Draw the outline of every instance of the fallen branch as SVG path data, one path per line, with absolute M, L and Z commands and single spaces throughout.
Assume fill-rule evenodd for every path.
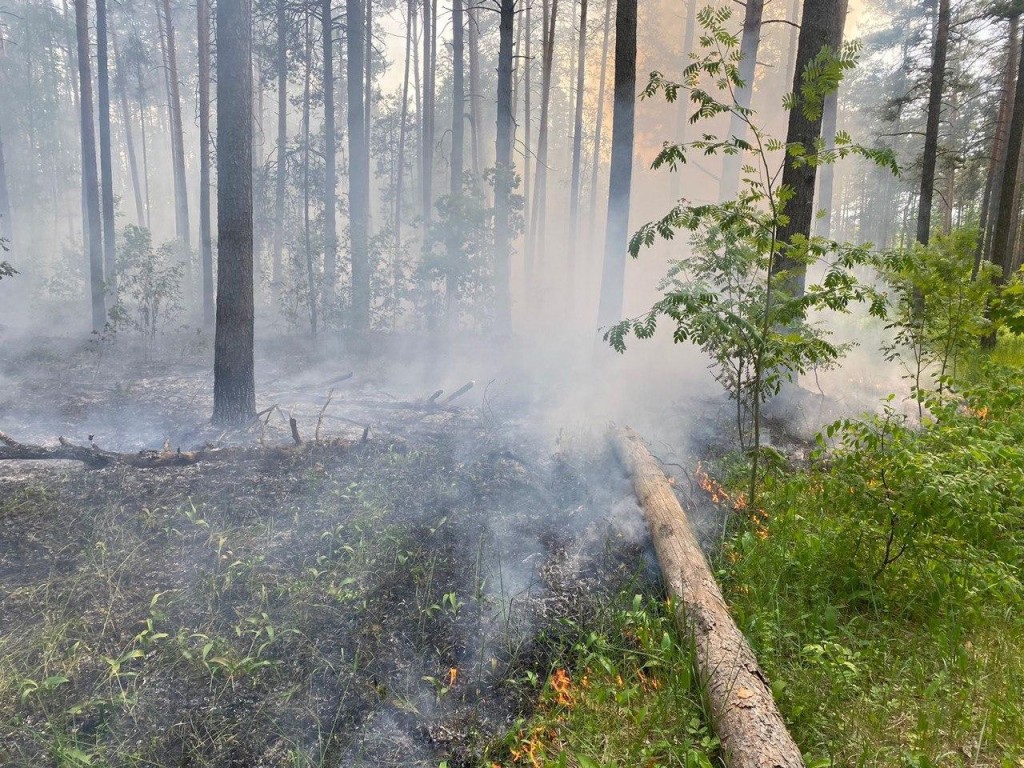
M 64 460 L 79 461 L 92 470 L 113 466 L 128 466 L 136 468 L 150 468 L 187 466 L 203 462 L 211 462 L 270 455 L 282 457 L 298 455 L 309 449 L 311 444 L 300 442 L 293 446 L 272 447 L 267 449 L 241 446 L 219 448 L 209 447 L 186 451 L 179 449 L 170 449 L 167 445 L 161 450 L 144 450 L 137 453 L 123 453 L 105 450 L 93 445 L 88 446 L 76 445 L 62 437 L 58 439 L 59 446 L 51 447 L 22 443 L 0 431 L 0 461 L 33 460 Z M 352 440 L 331 440 L 323 442 L 322 446 L 346 448 L 354 444 Z
M 124 464 L 136 467 L 180 466 L 195 463 L 205 451 L 191 451 L 171 450 L 167 447 L 159 451 L 148 450 L 133 454 L 125 454 L 103 450 L 94 445 L 82 446 L 73 444 L 62 437 L 58 438 L 59 446 L 49 447 L 20 443 L 0 431 L 0 460 L 69 460 L 80 461 L 90 468 L 100 468 L 116 464 Z
M 469 391 L 475 386 L 475 382 L 471 380 L 465 384 L 446 398 L 445 403 L 450 403 Z
M 613 429 L 610 438 L 617 455 L 630 474 L 634 490 L 645 516 L 668 592 L 676 603 L 676 618 L 681 628 L 693 639 L 699 676 L 710 705 L 712 724 L 721 742 L 726 765 L 730 768 L 805 768 L 800 752 L 789 733 L 774 700 L 769 683 L 746 640 L 734 621 L 683 510 L 663 472 L 638 435 L 632 429 Z

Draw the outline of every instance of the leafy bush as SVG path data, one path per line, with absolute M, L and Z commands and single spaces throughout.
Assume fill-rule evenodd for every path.
M 182 309 L 182 281 L 184 266 L 176 259 L 174 243 L 165 243 L 157 249 L 153 249 L 150 230 L 133 225 L 124 227 L 118 255 L 118 296 L 116 304 L 110 310 L 111 323 L 114 328 L 127 327 L 137 331 L 151 341 L 164 323 Z
M 819 439 L 819 447 L 806 470 L 767 478 L 760 501 L 726 544 L 718 572 L 733 611 L 771 675 L 780 704 L 805 752 L 834 754 L 833 765 L 1012 765 L 1024 755 L 1024 730 L 1019 690 L 1024 681 L 1024 586 L 1021 582 L 1024 544 L 1024 389 L 1019 370 L 989 364 L 973 371 L 974 381 L 925 401 L 931 418 L 916 428 L 890 406 L 879 417 L 836 422 Z M 975 762 L 961 763 L 948 755 L 975 754 Z
M 919 404 L 919 415 L 923 415 L 923 403 L 927 395 L 926 377 L 932 377 L 941 395 L 950 379 L 956 378 L 961 361 L 991 327 L 985 310 L 993 294 L 993 278 L 998 269 L 986 262 L 973 277 L 977 232 L 969 229 L 936 236 L 928 246 L 916 244 L 910 249 L 890 252 L 881 259 L 882 274 L 890 287 L 892 311 L 887 329 L 893 331 L 893 339 L 882 348 L 888 359 L 901 361 L 912 384 L 912 391 Z
M 652 165 L 674 169 L 694 151 L 707 155 L 749 153 L 752 164 L 744 168 L 743 190 L 737 200 L 717 205 L 691 206 L 684 201 L 660 220 L 643 225 L 629 243 L 632 257 L 659 240 L 672 241 L 680 230 L 691 234 L 692 256 L 674 261 L 661 289 L 666 293 L 645 315 L 614 325 L 605 336 L 614 349 L 624 352 L 627 336 L 650 339 L 662 317 L 672 323 L 676 343 L 693 342 L 708 354 L 718 379 L 736 403 L 736 421 L 742 447 L 751 454 L 749 498 L 756 496 L 761 448 L 761 405 L 779 392 L 784 383 L 813 368 L 834 364 L 843 350 L 828 341 L 828 333 L 807 321 L 811 311 L 844 312 L 852 302 L 869 301 L 872 314 L 881 315 L 884 302 L 854 276 L 854 268 L 870 261 L 870 248 L 797 235 L 787 242 L 780 237 L 787 222 L 786 207 L 796 192 L 780 182 L 784 163 L 818 166 L 856 153 L 896 170 L 892 154 L 857 146 L 846 133 L 837 135 L 834 148 L 779 142 L 753 121 L 753 111 L 734 102 L 734 89 L 742 86 L 735 50 L 739 40 L 726 27 L 731 11 L 708 7 L 698 14 L 705 53 L 687 68 L 680 83 L 654 72 L 642 96 L 650 98 L 662 92 L 670 103 L 685 92 L 697 110 L 690 122 L 729 113 L 747 126 L 751 139 L 705 135 L 700 141 L 665 145 Z M 857 47 L 847 46 L 838 52 L 825 48 L 805 70 L 799 90 L 785 99 L 785 108 L 820 117 L 824 97 L 836 89 L 845 72 L 855 66 Z M 804 289 L 803 274 L 808 265 L 825 262 L 822 282 Z M 720 95 L 702 88 L 702 78 L 711 79 Z

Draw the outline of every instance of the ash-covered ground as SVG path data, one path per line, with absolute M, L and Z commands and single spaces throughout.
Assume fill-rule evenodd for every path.
M 79 346 L 56 339 L 4 347 L 0 428 L 20 441 L 52 444 L 57 437 L 110 450 L 211 445 L 253 448 L 186 467 L 88 469 L 75 462 L 0 462 L 0 763 L 7 765 L 438 765 L 470 765 L 529 708 L 537 693 L 526 672 L 546 678 L 552 650 L 585 632 L 602 605 L 624 590 L 657 593 L 642 525 L 627 479 L 605 446 L 601 429 L 590 431 L 577 422 L 555 430 L 528 424 L 524 414 L 547 394 L 480 376 L 471 390 L 449 404 L 445 398 L 466 383 L 466 360 L 454 371 L 427 352 L 396 371 L 376 356 L 313 356 L 287 344 L 261 349 L 258 371 L 259 410 L 277 405 L 249 429 L 225 434 L 210 427 L 210 367 L 125 347 Z M 287 421 L 294 417 L 304 445 L 295 447 Z
M 246 430 L 226 432 L 211 427 L 212 365 L 209 343 L 198 336 L 163 341 L 157 350 L 98 338 L 84 344 L 58 338 L 6 342 L 0 350 L 0 429 L 21 442 L 53 445 L 58 438 L 115 451 L 213 446 L 237 450 L 185 467 L 87 469 L 77 462 L 0 462 L 0 763 L 7 765 L 354 766 L 474 765 L 536 700 L 530 672 L 545 680 L 553 650 L 584 635 L 603 606 L 623 592 L 659 593 L 640 510 L 603 437 L 610 422 L 630 423 L 644 433 L 679 489 L 708 548 L 721 536 L 724 518 L 688 480 L 698 458 L 732 448 L 730 408 L 698 360 L 653 349 L 603 361 L 600 376 L 591 373 L 594 349 L 545 354 L 526 348 L 514 354 L 484 343 L 415 339 L 382 341 L 372 353 L 316 350 L 289 338 L 260 345 L 257 366 L 258 421 Z M 803 421 L 821 423 L 834 403 L 812 401 Z M 288 421 L 293 417 L 303 444 L 296 447 Z

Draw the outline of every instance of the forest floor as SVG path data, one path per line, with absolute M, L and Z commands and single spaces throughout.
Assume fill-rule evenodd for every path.
M 0 370 L 7 374 L 0 411 L 3 431 L 24 442 L 52 443 L 57 436 L 121 451 L 211 443 L 250 447 L 227 460 L 180 467 L 87 469 L 77 462 L 0 462 L 0 763 L 13 766 L 156 765 L 165 766 L 476 765 L 486 760 L 530 765 L 537 734 L 522 729 L 539 698 L 584 678 L 590 664 L 623 697 L 649 692 L 654 643 L 663 659 L 685 656 L 670 624 L 657 617 L 659 589 L 630 485 L 599 435 L 562 432 L 554 441 L 541 438 L 481 386 L 459 402 L 427 404 L 431 388 L 389 394 L 373 361 L 363 360 L 353 379 L 341 359 L 313 365 L 292 349 L 265 349 L 258 369 L 261 409 L 280 404 L 247 431 L 224 433 L 210 428 L 210 368 L 185 361 L 126 348 L 35 341 L 24 347 L 6 345 Z M 658 746 L 665 754 L 714 753 L 696 698 L 688 691 L 665 702 L 666 731 L 682 722 L 690 735 Z M 286 416 L 295 416 L 304 445 L 293 445 Z M 623 646 L 619 630 L 628 622 L 635 632 Z

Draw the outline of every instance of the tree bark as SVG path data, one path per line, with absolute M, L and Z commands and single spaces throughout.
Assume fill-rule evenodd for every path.
M 589 229 L 590 235 L 587 241 L 591 243 L 591 251 L 596 250 L 592 245 L 597 236 L 596 218 L 597 208 L 599 173 L 601 165 L 601 154 L 603 134 L 605 95 L 607 70 L 611 21 L 612 17 L 612 0 L 606 0 L 600 73 L 597 94 L 597 113 L 592 152 L 589 215 Z M 690 0 L 692 7 L 696 3 Z
M 325 143 L 324 154 L 325 172 L 323 198 L 324 214 L 324 248 L 323 305 L 325 312 L 331 312 L 334 305 L 337 278 L 336 187 L 336 135 L 334 89 L 333 44 L 333 0 L 322 0 L 321 7 L 322 20 L 324 121 Z
M 394 306 L 394 315 L 393 330 L 397 323 L 400 308 L 402 269 L 401 265 L 403 212 L 407 131 L 409 116 L 409 95 L 412 54 L 415 48 L 414 35 L 415 0 L 406 0 L 406 32 L 403 81 L 401 98 L 399 136 L 395 189 L 394 225 L 395 229 L 395 259 L 393 267 L 392 294 Z
M 372 140 L 372 87 L 373 24 L 373 0 L 365 0 L 365 13 L 364 17 L 365 35 L 365 81 L 363 94 L 364 98 L 364 110 L 366 146 L 370 148 Z
M 142 156 L 142 178 L 145 200 L 145 208 L 146 214 L 145 227 L 152 230 L 150 194 L 149 183 L 149 175 L 148 150 L 146 128 L 146 118 L 147 110 L 146 91 L 141 59 L 137 57 L 135 69 L 137 92 L 136 91 L 140 118 L 140 133 Z
M 96 0 L 97 42 L 97 85 L 98 93 L 99 157 L 101 188 L 101 215 L 103 227 L 104 271 L 105 288 L 111 304 L 116 301 L 116 242 L 113 183 L 110 112 L 108 34 L 106 0 Z
M 214 377 L 214 423 L 244 426 L 255 418 L 253 256 L 252 156 L 252 39 L 251 0 L 218 0 L 216 8 L 217 94 L 218 261 Z
M 5 157 L 2 136 L 0 134 L 0 240 L 4 240 L 4 247 L 9 249 L 14 237 L 10 198 L 7 180 Z
M 495 249 L 494 264 L 495 286 L 495 330 L 500 335 L 508 335 L 511 331 L 511 301 L 510 278 L 511 246 L 510 220 L 510 199 L 514 176 L 514 167 L 512 157 L 513 129 L 512 80 L 513 62 L 513 33 L 515 13 L 515 0 L 501 0 L 499 23 L 499 38 L 495 156 L 496 160 L 495 191 Z
M 88 256 L 91 294 L 92 326 L 95 332 L 102 333 L 106 320 L 102 234 L 93 111 L 87 0 L 74 0 L 78 57 L 81 150 L 82 156 L 82 178 L 84 202 L 84 220 L 85 250 Z
M 277 168 L 276 173 L 271 292 L 275 301 L 280 298 L 284 277 L 283 260 L 284 238 L 284 220 L 287 171 L 287 113 L 288 109 L 287 92 L 288 69 L 287 40 L 288 19 L 286 0 L 277 0 L 276 11 L 277 42 L 276 59 L 277 89 Z
M 567 273 L 567 287 L 569 314 L 573 316 L 575 305 L 575 279 L 577 267 L 577 252 L 579 237 L 579 220 L 581 196 L 581 173 L 583 118 L 586 53 L 586 39 L 588 0 L 580 0 L 580 24 L 577 55 L 576 92 L 572 152 L 570 189 L 569 238 Z
M 694 47 L 697 24 L 696 15 L 698 3 L 694 0 L 682 0 L 687 7 L 687 14 L 683 48 L 682 64 L 684 68 L 689 66 Z M 688 97 L 684 96 L 679 101 L 678 109 L 676 115 L 676 141 L 681 144 L 687 141 L 691 103 Z M 678 201 L 682 192 L 682 172 L 677 172 L 672 175 L 670 186 L 672 199 Z
M 558 0 L 543 0 L 542 67 L 541 102 L 541 112 L 539 126 L 533 206 L 533 211 L 527 255 L 527 275 L 528 291 L 532 294 L 536 293 L 538 272 L 543 268 L 546 232 L 546 203 L 550 110 L 550 100 L 553 71 L 555 33 L 557 17 Z
M 170 10 L 170 0 L 162 0 L 163 5 L 168 68 L 169 102 L 173 156 L 173 173 L 175 197 L 176 238 L 181 241 L 186 249 L 190 249 L 190 227 L 182 120 L 180 88 L 178 73 L 174 27 Z M 251 83 L 251 72 L 248 78 Z
M 318 314 L 319 292 L 315 276 L 314 259 L 311 234 L 311 214 L 310 210 L 311 196 L 310 171 L 311 136 L 311 95 L 313 40 L 312 30 L 310 26 L 310 11 L 307 7 L 304 14 L 305 42 L 304 83 L 302 109 L 302 131 L 303 147 L 302 160 L 303 182 L 302 188 L 303 200 L 303 219 L 304 253 L 308 294 L 308 307 L 312 339 L 316 339 L 318 332 Z
M 786 60 L 785 67 L 783 71 L 784 82 L 792 82 L 796 74 L 796 59 L 798 47 L 799 33 L 799 26 L 801 19 L 801 0 L 792 0 L 788 20 L 792 22 L 796 26 L 795 30 L 791 28 Z
M 415 14 L 416 0 L 407 0 L 406 9 L 407 17 L 403 83 L 402 87 L 401 110 L 397 164 L 395 206 L 394 218 L 395 228 L 396 253 L 401 254 L 402 239 L 403 207 L 406 145 L 409 108 L 409 96 L 412 53 L 415 47 L 413 22 Z
M 637 0 L 616 0 L 616 23 L 614 93 L 612 148 L 602 279 L 597 322 L 600 328 L 622 319 L 625 263 L 628 237 L 635 123 Z
M 531 136 L 532 132 L 532 69 L 533 65 L 532 52 L 532 0 L 526 3 L 525 19 L 524 112 L 524 148 L 523 195 L 525 234 L 523 241 L 524 276 L 528 276 L 530 269 L 530 251 L 527 239 L 531 231 L 534 212 L 531 200 L 531 188 L 533 181 L 531 170 L 532 148 Z
M 210 11 L 209 0 L 197 0 L 198 87 L 200 148 L 200 188 L 199 192 L 200 242 L 202 273 L 203 319 L 206 328 L 212 327 L 215 321 L 214 287 L 211 221 L 210 176 Z
M 453 75 L 451 131 L 452 137 L 449 189 L 449 206 L 454 215 L 448 223 L 447 244 L 449 262 L 446 277 L 446 288 L 447 322 L 449 331 L 453 331 L 457 325 L 458 309 L 458 270 L 461 263 L 462 241 L 462 188 L 464 163 L 465 135 L 464 33 L 465 23 L 462 0 L 452 0 L 452 28 L 453 52 L 452 57 Z
M 612 432 L 611 442 L 619 459 L 629 474 L 655 549 L 667 591 L 673 600 L 677 624 L 692 640 L 701 684 L 710 705 L 712 724 L 720 740 L 725 765 L 729 768 L 803 768 L 804 762 L 774 701 L 770 684 L 747 641 L 735 623 L 687 518 L 668 480 L 637 434 L 628 428 Z
M 762 28 L 762 22 L 765 0 L 747 0 L 740 48 L 739 77 L 743 84 L 735 90 L 734 96 L 736 107 L 740 110 L 749 110 L 751 106 Z M 723 159 L 723 172 L 720 193 L 720 200 L 727 201 L 735 199 L 738 192 L 742 165 L 746 154 L 741 152 L 736 154 L 726 154 Z M 746 142 L 747 136 L 747 123 L 740 115 L 733 113 L 731 117 L 728 138 Z
M 1002 82 L 1002 93 L 994 131 L 992 151 L 983 198 L 979 224 L 980 235 L 975 255 L 975 262 L 973 276 L 977 276 L 982 261 L 991 260 L 991 243 L 995 220 L 991 210 L 1001 187 L 1005 168 L 1006 145 L 1008 134 L 1010 117 L 1013 107 L 1015 82 L 1018 59 L 1020 55 L 1018 37 L 1020 16 L 1012 16 L 1009 21 L 1009 38 Z
M 942 101 L 944 89 L 951 16 L 951 0 L 939 0 L 938 17 L 931 73 L 925 140 L 920 189 L 916 236 L 919 243 L 925 245 L 929 244 L 935 182 Z
M 0 252 L 10 251 L 14 236 L 10 192 L 7 179 L 6 160 L 2 137 L 2 130 L 0 130 L 0 240 L 4 241 L 0 248 Z M 2 29 L 0 29 L 0 75 L 4 75 L 4 59 L 6 55 L 5 42 Z
M 364 92 L 365 28 L 364 6 L 362 0 L 346 0 L 348 56 L 347 61 L 349 168 L 349 204 L 352 269 L 352 325 L 356 332 L 368 331 L 370 316 L 370 276 L 368 244 L 369 230 L 369 182 L 370 170 L 366 132 Z
M 992 261 L 1001 269 L 997 277 L 997 283 L 1004 283 L 1009 280 L 1012 272 L 1014 239 L 1013 222 L 1016 211 L 1016 200 L 1022 155 L 1022 141 L 1024 141 L 1024 44 L 1020 49 L 1013 108 L 1008 135 L 1004 177 L 999 192 L 997 213 L 992 244 Z
M 787 145 L 802 145 L 808 153 L 813 153 L 822 128 L 822 109 L 812 110 L 810 116 L 805 112 L 801 89 L 807 67 L 826 47 L 837 52 L 842 38 L 843 15 L 842 10 L 843 0 L 804 0 L 793 86 L 793 90 L 800 102 L 789 112 Z M 777 233 L 778 243 L 790 244 L 799 238 L 809 239 L 813 222 L 816 169 L 815 164 L 791 162 L 787 155 L 781 184 L 792 191 L 793 196 L 786 205 L 785 211 L 788 221 Z M 774 261 L 772 273 L 786 272 L 786 288 L 792 296 L 802 296 L 805 290 L 806 262 L 800 258 L 781 256 Z
M 433 197 L 432 191 L 435 101 L 435 88 L 434 49 L 436 45 L 434 23 L 435 19 L 431 6 L 431 0 L 423 0 L 423 110 L 421 132 L 421 175 L 422 213 L 427 230 L 432 219 Z
M 468 93 L 470 118 L 473 174 L 479 180 L 484 168 L 481 149 L 483 128 L 482 119 L 482 99 L 480 69 L 478 7 L 472 3 L 466 9 L 468 32 L 469 62 L 469 71 L 470 85 Z
M 833 216 L 832 212 L 835 181 L 835 163 L 826 163 L 821 166 L 816 206 L 816 210 L 823 211 L 823 215 L 817 219 L 816 235 L 826 238 L 831 237 Z M 838 128 L 839 90 L 837 89 L 825 97 L 823 105 L 822 136 L 826 150 L 834 150 Z M 842 0 L 841 12 L 844 23 L 848 12 L 848 0 Z M 840 45 L 843 39 L 840 35 Z

